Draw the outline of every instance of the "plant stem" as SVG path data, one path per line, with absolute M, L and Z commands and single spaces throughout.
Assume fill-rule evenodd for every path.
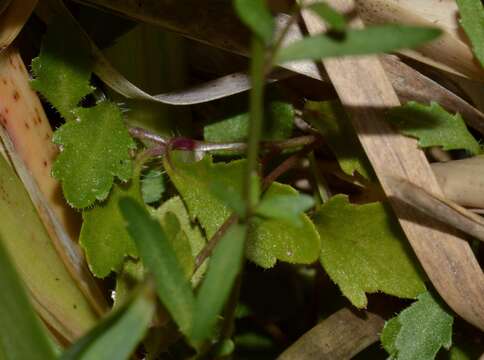
M 228 142 L 224 143 L 206 142 L 185 138 L 165 138 L 152 133 L 145 129 L 139 128 L 130 128 L 129 130 L 132 137 L 142 140 L 148 140 L 153 142 L 157 145 L 149 149 L 151 154 L 154 156 L 162 155 L 163 148 L 167 146 L 167 144 L 174 144 L 171 148 L 173 150 L 183 150 L 184 148 L 177 147 L 177 143 L 190 143 L 194 151 L 210 152 L 217 151 L 228 151 L 236 153 L 247 151 L 248 147 L 248 144 L 244 142 Z M 260 147 L 267 150 L 281 150 L 292 149 L 312 144 L 321 138 L 317 135 L 305 135 L 286 140 L 264 141 L 260 142 Z
M 264 106 L 264 83 L 265 49 L 263 43 L 257 38 L 253 36 L 252 45 L 252 58 L 250 71 L 252 86 L 250 93 L 250 108 L 247 156 L 247 164 L 244 182 L 243 194 L 246 204 L 247 211 L 246 218 L 248 219 L 253 212 L 256 205 L 251 195 L 252 191 L 252 177 L 257 174 L 259 145 L 262 129 Z

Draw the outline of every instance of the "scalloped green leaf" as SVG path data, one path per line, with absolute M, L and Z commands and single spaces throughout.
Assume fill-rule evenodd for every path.
M 460 16 L 460 22 L 472 44 L 474 53 L 483 67 L 484 65 L 484 7 L 481 0 L 456 0 L 459 8 Z
M 118 272 L 121 268 L 124 262 L 127 257 L 137 258 L 138 254 L 136 246 L 125 227 L 125 222 L 118 205 L 120 199 L 128 196 L 143 205 L 140 193 L 139 182 L 139 178 L 134 178 L 130 184 L 115 184 L 107 200 L 95 207 L 83 211 L 83 222 L 79 241 L 82 248 L 84 249 L 89 266 L 92 273 L 99 278 L 103 278 L 109 275 L 113 271 Z
M 391 110 L 388 117 L 389 121 L 396 125 L 399 130 L 404 134 L 419 139 L 419 146 L 423 148 L 435 146 L 440 146 L 445 150 L 465 149 L 470 153 L 474 155 L 479 154 L 481 150 L 479 144 L 469 131 L 459 113 L 453 115 L 449 113 L 436 102 L 432 102 L 429 106 L 415 102 L 410 102 L 405 105 Z
M 34 89 L 38 91 L 57 109 L 64 119 L 72 121 L 75 117 L 73 111 L 84 97 L 94 90 L 90 85 L 90 80 L 93 66 L 88 42 L 73 23 L 63 17 L 58 16 L 49 25 L 43 40 L 39 57 L 35 58 L 32 62 L 32 70 L 35 77 L 31 84 Z
M 165 160 L 165 167 L 170 178 L 181 195 L 193 220 L 198 219 L 208 238 L 212 237 L 232 213 L 230 207 L 211 191 L 211 183 L 217 182 L 233 189 L 234 192 L 242 193 L 242 181 L 245 170 L 245 160 L 239 160 L 226 163 L 213 163 L 211 157 L 207 156 L 197 162 L 186 162 L 181 160 L 181 153 L 173 152 L 171 156 L 171 164 Z M 312 263 L 318 259 L 320 246 L 319 236 L 312 222 L 307 215 L 301 214 L 302 227 L 283 220 L 255 218 L 250 229 L 250 236 L 248 240 L 246 254 L 250 260 L 263 267 L 270 268 L 279 260 L 292 263 Z M 274 183 L 262 197 L 262 201 L 278 196 L 297 196 L 299 192 L 287 185 Z
M 413 299 L 426 290 L 419 267 L 413 256 L 401 229 L 396 221 L 390 214 L 382 203 L 373 203 L 362 205 L 354 205 L 348 202 L 348 196 L 336 195 L 323 205 L 317 215 L 315 222 L 321 238 L 321 253 L 320 260 L 322 265 L 330 277 L 339 287 L 344 295 L 358 308 L 365 308 L 367 304 L 366 293 L 382 292 L 399 297 Z
M 78 108 L 75 113 L 79 120 L 66 123 L 54 133 L 53 141 L 61 147 L 61 151 L 53 167 L 53 176 L 61 181 L 64 195 L 68 203 L 75 208 L 83 208 L 93 205 L 96 200 L 102 200 L 106 199 L 111 189 L 115 176 L 124 181 L 128 181 L 132 174 L 132 163 L 129 152 L 136 147 L 123 122 L 121 111 L 115 104 L 108 102 L 102 102 L 91 108 Z
M 433 360 L 441 347 L 448 349 L 452 346 L 452 332 L 453 318 L 448 312 L 431 293 L 426 292 L 418 296 L 418 300 L 409 307 L 404 310 L 396 317 L 390 320 L 386 325 L 381 335 L 381 340 L 384 347 L 390 354 L 392 359 L 401 360 L 411 360 L 415 359 L 424 360 Z

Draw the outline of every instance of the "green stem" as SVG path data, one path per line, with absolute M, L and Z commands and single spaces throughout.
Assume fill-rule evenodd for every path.
M 252 41 L 252 57 L 250 73 L 252 83 L 252 87 L 250 93 L 250 117 L 248 138 L 247 159 L 247 166 L 244 181 L 244 197 L 247 207 L 247 220 L 253 212 L 256 205 L 255 200 L 251 195 L 252 191 L 252 176 L 257 175 L 258 161 L 258 157 L 262 128 L 264 112 L 264 78 L 265 56 L 265 49 L 263 44 L 258 38 L 254 37 Z

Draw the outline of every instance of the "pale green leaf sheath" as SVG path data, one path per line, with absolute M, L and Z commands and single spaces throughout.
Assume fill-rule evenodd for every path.
M 439 104 L 432 102 L 430 106 L 414 102 L 410 102 L 405 105 L 391 110 L 388 117 L 389 121 L 396 125 L 403 134 L 417 138 L 419 141 L 419 146 L 423 148 L 435 146 L 440 146 L 445 150 L 465 149 L 472 155 L 476 155 L 480 153 L 480 148 L 479 144 L 469 131 L 460 115 L 458 114 L 453 115 L 444 110 Z
M 25 359 L 38 360 L 52 360 L 56 359 L 53 348 L 48 338 L 46 333 L 29 301 L 28 296 L 21 279 L 17 273 L 14 265 L 4 246 L 0 240 L 0 281 L 2 288 L 0 295 L 0 319 L 1 323 L 0 334 L 0 358 L 3 359 L 21 360 Z
M 343 195 L 337 195 L 332 198 L 321 208 L 315 221 L 321 237 L 321 263 L 331 278 L 339 287 L 344 295 L 358 308 L 363 308 L 367 306 L 367 299 L 365 293 L 383 292 L 392 295 L 404 298 L 415 298 L 425 290 L 425 285 L 398 223 L 393 219 L 381 203 L 373 203 L 359 206 L 350 204 L 347 197 Z
M 83 208 L 93 205 L 96 200 L 103 200 L 107 198 L 116 176 L 123 181 L 127 181 L 132 176 L 132 166 L 129 151 L 135 148 L 135 144 L 124 125 L 120 109 L 114 104 L 107 102 L 103 102 L 92 108 L 79 108 L 75 112 L 78 119 L 64 125 L 55 132 L 53 140 L 56 144 L 61 145 L 61 152 L 53 168 L 53 175 L 62 182 L 62 187 L 65 198 L 70 205 L 77 208 Z
M 199 226 L 190 220 L 188 212 L 181 198 L 176 196 L 163 203 L 159 208 L 153 211 L 153 216 L 160 220 L 169 236 L 168 230 L 165 225 L 167 220 L 167 216 L 172 218 L 175 216 L 179 225 L 178 231 L 175 228 L 175 233 L 169 239 L 176 253 L 180 263 L 183 267 L 188 277 L 191 277 L 194 267 L 194 260 L 199 253 L 204 248 L 206 242 Z M 206 269 L 206 266 L 201 266 L 192 278 L 192 283 L 196 284 L 200 281 L 201 277 Z M 172 224 L 175 221 L 171 220 Z
M 305 119 L 318 129 L 334 153 L 342 170 L 347 174 L 353 176 L 357 172 L 369 180 L 373 173 L 372 168 L 360 143 L 359 142 L 350 120 L 346 114 L 342 105 L 338 102 L 334 101 L 319 102 L 307 101 L 305 108 Z
M 90 269 L 95 276 L 103 278 L 110 274 L 111 271 L 119 271 L 126 257 L 131 257 L 136 258 L 138 254 L 135 244 L 125 228 L 125 222 L 118 205 L 120 199 L 128 196 L 141 204 L 143 203 L 140 193 L 139 186 L 139 180 L 136 176 L 130 184 L 115 184 L 107 200 L 103 203 L 93 208 L 87 209 L 83 211 L 83 223 L 80 235 L 80 244 L 85 252 Z
M 59 17 L 52 21 L 43 40 L 39 57 L 32 61 L 32 70 L 35 78 L 32 82 L 32 87 L 39 92 L 56 108 L 65 120 L 73 120 L 75 116 L 72 111 L 76 108 L 81 100 L 94 89 L 89 85 L 92 68 L 92 62 L 90 56 L 89 45 L 85 38 L 80 34 L 78 28 L 69 21 Z
M 418 300 L 409 307 L 401 312 L 398 316 L 388 321 L 381 335 L 381 340 L 384 347 L 389 353 L 392 359 L 403 360 L 433 360 L 441 347 L 449 349 L 452 344 L 452 332 L 453 318 L 434 297 L 431 293 L 426 292 L 418 296 Z
M 484 66 L 484 8 L 481 0 L 456 0 L 459 7 L 460 15 L 460 22 L 471 42 L 473 47 L 474 53 L 482 65 Z
M 181 161 L 179 154 L 175 152 L 170 155 L 173 167 L 165 160 L 165 167 L 170 178 L 183 198 L 193 220 L 198 219 L 208 238 L 212 237 L 232 213 L 231 208 L 221 200 L 219 194 L 214 193 L 211 184 L 216 183 L 232 189 L 234 193 L 242 194 L 242 182 L 245 166 L 245 160 L 233 161 L 229 163 L 218 163 L 214 164 L 209 156 L 197 162 L 190 163 Z M 255 217 L 252 224 L 246 250 L 248 258 L 260 266 L 267 268 L 273 267 L 278 260 L 294 263 L 308 264 L 316 261 L 319 255 L 320 243 L 318 234 L 313 224 L 307 215 L 301 213 L 300 218 L 302 225 L 295 225 L 289 221 L 277 219 L 264 219 Z M 282 196 L 298 196 L 298 192 L 288 185 L 274 183 L 264 195 L 262 200 Z

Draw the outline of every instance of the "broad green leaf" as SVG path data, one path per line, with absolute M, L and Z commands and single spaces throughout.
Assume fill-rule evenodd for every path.
M 449 349 L 452 344 L 452 330 L 453 318 L 428 291 L 418 296 L 418 300 L 409 307 L 404 310 L 395 318 L 389 321 L 385 327 L 381 336 L 385 349 L 391 350 L 392 358 L 400 360 L 411 360 L 415 359 L 424 360 L 433 360 L 441 347 Z
M 308 6 L 308 10 L 309 9 L 317 14 L 328 24 L 331 29 L 338 31 L 344 31 L 346 27 L 346 21 L 343 15 L 324 2 L 316 2 Z
M 119 205 L 126 222 L 128 231 L 131 236 L 135 241 L 141 258 L 146 268 L 153 274 L 159 298 L 165 306 L 183 333 L 187 333 L 191 327 L 193 315 L 194 298 L 191 285 L 189 281 L 186 277 L 182 267 L 177 258 L 176 254 L 169 241 L 165 233 L 158 222 L 150 216 L 146 209 L 136 201 L 128 197 L 120 200 Z
M 243 23 L 251 29 L 264 43 L 269 44 L 272 40 L 274 29 L 274 21 L 272 15 L 267 7 L 266 0 L 234 0 L 234 5 L 237 13 Z
M 347 174 L 352 176 L 356 172 L 368 179 L 369 179 L 372 173 L 372 168 L 360 143 L 349 119 L 340 103 L 335 101 L 319 102 L 308 101 L 305 107 L 305 119 L 321 132 L 331 149 L 334 153 L 342 170 Z
M 396 356 L 398 351 L 395 344 L 398 335 L 401 329 L 401 325 L 397 317 L 395 317 L 386 322 L 380 338 L 383 348 L 389 353 L 391 358 L 393 358 Z
M 181 195 L 193 220 L 198 219 L 208 238 L 212 237 L 228 218 L 232 212 L 229 206 L 217 196 L 212 193 L 210 185 L 214 182 L 223 183 L 227 187 L 231 187 L 234 192 L 242 193 L 242 181 L 245 170 L 245 160 L 233 161 L 229 163 L 213 163 L 209 156 L 204 157 L 200 162 L 182 162 L 180 153 L 174 152 L 171 155 L 171 164 L 165 160 L 165 167 L 170 178 Z M 247 245 L 247 257 L 261 266 L 268 268 L 274 266 L 278 259 L 292 263 L 311 263 L 318 259 L 319 253 L 319 237 L 312 222 L 306 215 L 302 214 L 301 218 L 303 225 L 299 227 L 282 220 L 268 219 L 255 219 L 250 229 L 250 235 Z M 275 196 L 298 196 L 297 191 L 287 185 L 274 183 L 262 198 L 262 200 Z
M 114 176 L 126 182 L 131 176 L 132 169 L 129 151 L 135 148 L 135 144 L 123 123 L 122 114 L 117 106 L 109 102 L 102 102 L 91 108 L 78 108 L 75 113 L 79 120 L 70 122 L 64 125 L 54 133 L 53 141 L 63 147 L 53 167 L 53 175 L 62 182 L 62 187 L 65 198 L 70 205 L 77 208 L 84 208 L 92 205 L 97 200 L 103 200 L 107 198 L 113 184 Z
M 191 333 L 191 340 L 198 343 L 211 337 L 214 331 L 214 327 L 233 286 L 236 277 L 240 270 L 242 262 L 246 232 L 246 227 L 241 225 L 236 224 L 231 226 L 222 238 L 212 254 L 207 272 L 198 292 L 196 299 L 194 311 L 193 325 Z
M 482 65 L 484 66 L 484 8 L 481 0 L 456 0 L 459 8 L 460 16 L 460 22 L 471 42 L 473 46 L 474 53 Z
M 440 146 L 445 150 L 464 149 L 475 155 L 480 153 L 480 147 L 478 143 L 468 130 L 463 120 L 459 114 L 452 115 L 445 111 L 439 104 L 432 102 L 429 106 L 414 102 L 410 102 L 405 105 L 394 109 L 389 113 L 388 120 L 395 124 L 403 134 L 419 139 L 419 146 L 425 148 L 425 147 Z
M 300 224 L 296 225 L 292 222 L 280 219 L 270 219 L 254 218 L 251 224 L 249 234 L 249 239 L 246 250 L 248 258 L 260 266 L 265 268 L 269 268 L 275 265 L 277 260 L 298 264 L 310 264 L 316 261 L 320 253 L 320 238 L 315 226 L 309 217 L 305 214 L 300 214 Z M 282 197 L 298 196 L 298 192 L 289 185 L 274 182 L 262 197 L 262 202 L 267 201 L 271 203 L 273 198 Z
M 99 321 L 97 315 L 67 269 L 45 228 L 22 182 L 2 156 L 0 156 L 0 242 L 7 250 L 25 286 L 29 289 L 28 293 L 36 309 L 55 331 L 62 334 L 67 339 L 71 341 L 87 331 Z M 4 289 L 1 293 L 9 297 L 8 291 Z M 4 330 L 13 331 L 9 327 Z
M 103 278 L 109 275 L 111 271 L 119 271 L 127 257 L 137 258 L 138 254 L 136 246 L 126 228 L 124 219 L 119 208 L 119 200 L 124 197 L 129 197 L 141 204 L 143 203 L 140 193 L 138 178 L 134 178 L 130 184 L 115 184 L 107 200 L 101 204 L 83 211 L 83 224 L 81 230 L 79 242 L 85 252 L 90 269 L 95 276 Z
M 206 241 L 198 225 L 191 221 L 187 210 L 180 197 L 176 196 L 163 203 L 159 208 L 153 211 L 153 215 L 158 219 L 163 219 L 168 213 L 176 215 L 181 227 L 181 232 L 184 233 L 188 241 L 192 257 L 191 264 L 201 250 L 204 248 Z M 207 267 L 202 265 L 194 275 L 192 278 L 192 284 L 198 284 Z
M 363 29 L 352 29 L 344 33 L 344 36 L 335 38 L 324 34 L 308 37 L 293 43 L 280 50 L 276 58 L 276 62 L 280 64 L 297 60 L 317 60 L 325 58 L 390 52 L 401 49 L 415 47 L 437 38 L 441 33 L 440 29 L 420 27 L 415 27 L 396 25 L 384 25 L 380 26 L 374 26 Z
M 67 120 L 72 120 L 76 117 L 72 112 L 83 98 L 94 89 L 89 85 L 92 68 L 92 61 L 90 57 L 90 51 L 88 42 L 80 33 L 77 27 L 69 21 L 62 17 L 56 17 L 49 26 L 43 40 L 40 55 L 32 63 L 32 68 L 35 78 L 32 82 L 33 88 L 41 93 L 59 112 Z
M 266 106 L 265 117 L 263 127 L 262 140 L 282 140 L 290 137 L 292 133 L 295 114 L 293 106 L 288 103 L 280 101 L 272 101 Z M 204 140 L 211 142 L 234 142 L 245 141 L 248 135 L 249 117 L 249 113 L 240 111 L 222 120 L 204 127 Z M 233 101 L 227 101 L 227 107 L 232 105 Z
M 313 207 L 314 205 L 314 199 L 310 196 L 298 193 L 293 195 L 282 195 L 266 196 L 255 209 L 257 214 L 267 218 L 285 220 L 297 226 L 302 226 L 301 214 Z
M 155 313 L 155 302 L 146 295 L 141 293 L 122 307 L 108 317 L 95 328 L 77 342 L 62 355 L 61 360 L 76 360 L 129 359 L 142 339 L 145 335 Z
M 349 203 L 347 196 L 337 194 L 322 206 L 315 221 L 321 237 L 321 263 L 330 277 L 339 287 L 344 295 L 358 308 L 365 308 L 367 304 L 366 293 L 382 292 L 403 298 L 414 298 L 425 290 L 425 286 L 405 238 L 396 220 L 392 217 L 383 204 L 379 203 L 374 203 L 363 205 L 353 205 Z
M 160 170 L 152 169 L 142 176 L 141 183 L 141 189 L 144 202 L 148 204 L 154 203 L 160 200 L 165 189 L 163 174 Z
M 10 360 L 22 360 L 26 359 L 39 360 L 45 360 L 56 359 L 53 348 L 30 303 L 25 289 L 5 248 L 0 241 L 0 283 L 2 287 L 2 291 L 0 291 L 0 356 L 3 353 L 2 359 Z

